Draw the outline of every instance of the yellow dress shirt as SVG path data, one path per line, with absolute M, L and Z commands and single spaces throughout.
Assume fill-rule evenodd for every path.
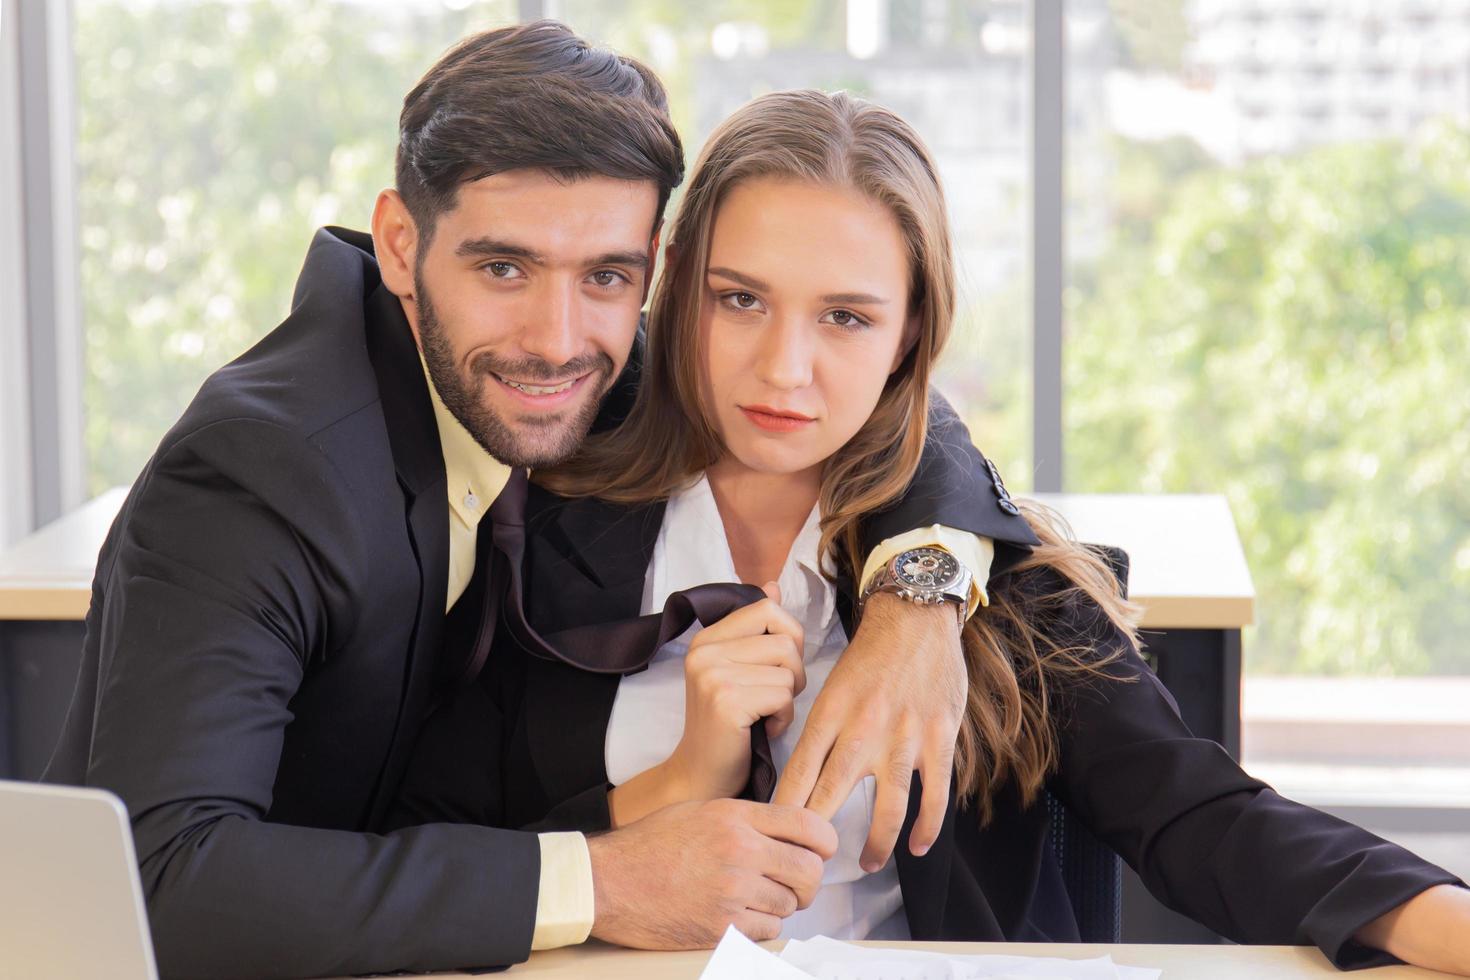
M 452 608 L 467 587 L 474 571 L 478 524 L 509 479 L 512 470 L 486 452 L 444 404 L 424 368 L 442 448 L 448 484 L 449 522 L 449 568 L 445 612 Z M 532 950 L 542 950 L 586 941 L 593 923 L 594 899 L 591 864 L 584 834 L 573 832 L 539 834 L 541 865 Z
M 446 612 L 454 606 L 474 574 L 478 524 L 510 478 L 511 469 L 487 453 L 444 404 L 424 366 L 445 464 L 449 507 L 449 567 L 446 597 Z M 576 832 L 539 833 L 541 866 L 532 950 L 540 950 L 581 943 L 589 937 L 594 918 L 594 894 L 590 857 L 584 835 Z M 864 586 L 881 566 L 901 552 L 920 546 L 939 546 L 948 549 L 975 574 L 967 615 L 988 601 L 984 586 L 993 560 L 993 542 L 987 538 L 937 525 L 913 530 L 881 542 L 868 557 L 861 579 Z

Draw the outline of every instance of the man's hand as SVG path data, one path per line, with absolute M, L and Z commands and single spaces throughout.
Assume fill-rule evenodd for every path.
M 686 949 L 714 947 L 730 923 L 754 940 L 777 938 L 784 918 L 811 903 L 820 885 L 824 861 L 835 853 L 838 841 L 831 823 L 810 810 L 726 799 L 675 804 L 619 830 L 587 838 L 593 873 L 595 918 L 591 936 L 611 943 L 644 949 Z
M 922 800 L 909 842 L 911 853 L 922 857 L 935 842 L 947 807 L 956 737 L 965 712 L 968 684 L 955 609 L 951 605 L 919 606 L 884 592 L 868 599 L 861 625 L 819 694 L 775 792 L 773 803 L 808 807 L 829 820 L 863 777 L 873 774 L 877 782 L 872 828 L 861 858 L 863 870 L 876 871 L 888 861 L 906 814 L 912 775 L 916 769 L 922 778 Z

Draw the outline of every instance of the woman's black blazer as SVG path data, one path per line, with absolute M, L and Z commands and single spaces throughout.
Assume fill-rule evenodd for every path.
M 1431 885 L 1460 882 L 1457 877 L 1351 824 L 1286 799 L 1242 771 L 1219 744 L 1190 734 L 1172 698 L 1139 657 L 1128 651 L 1105 669 L 1109 678 L 1059 693 L 1055 700 L 1061 759 L 1046 787 L 1131 866 L 1159 901 L 1235 941 L 1262 944 L 1316 944 L 1340 968 L 1394 963 L 1394 958 L 1351 941 L 1357 929 Z M 420 737 L 395 820 L 402 824 L 444 820 L 543 830 L 603 831 L 609 828 L 604 740 L 619 677 L 588 673 L 499 645 L 482 680 L 439 709 Z M 895 857 L 911 935 L 916 940 L 1077 941 L 1077 927 L 1050 844 L 1045 801 L 1023 806 L 1013 784 L 998 790 L 992 820 L 982 829 L 974 810 L 951 799 L 939 839 L 925 857 L 915 858 L 904 845 L 918 809 L 917 783 Z M 638 615 L 647 566 L 662 518 L 663 506 L 622 507 L 591 500 L 564 501 L 534 487 L 529 507 L 525 607 L 532 626 L 560 629 Z M 1098 613 L 1076 604 L 1048 627 L 1083 636 L 1100 655 L 1127 647 L 1125 639 Z M 850 583 L 841 583 L 839 612 L 851 632 Z M 1038 578 L 1028 583 L 992 581 L 992 588 L 1054 586 Z

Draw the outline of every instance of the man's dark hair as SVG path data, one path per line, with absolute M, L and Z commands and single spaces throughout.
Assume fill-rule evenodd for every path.
M 652 71 L 636 60 L 594 47 L 559 22 L 546 20 L 483 32 L 465 39 L 446 53 L 406 96 L 400 118 L 400 135 L 395 168 L 396 185 L 426 244 L 432 237 L 436 216 L 456 207 L 458 185 L 500 172 L 523 168 L 542 168 L 568 180 L 592 175 L 656 182 L 659 191 L 657 215 L 661 216 L 672 190 L 684 177 L 682 145 L 669 117 L 666 92 Z

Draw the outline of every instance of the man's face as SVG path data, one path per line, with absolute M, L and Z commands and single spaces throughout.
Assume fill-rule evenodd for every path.
M 601 399 L 627 362 L 653 263 L 656 184 L 593 176 L 565 182 L 540 170 L 517 170 L 461 184 L 456 208 L 438 216 L 430 248 L 416 254 L 414 277 L 414 324 L 431 378 L 446 406 L 489 453 L 509 465 L 543 467 L 572 455 L 590 429 Z

